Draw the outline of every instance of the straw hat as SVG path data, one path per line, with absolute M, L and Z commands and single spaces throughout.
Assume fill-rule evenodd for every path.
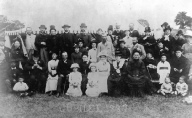
M 79 65 L 80 64 L 75 63 L 71 65 L 71 68 L 80 68 Z

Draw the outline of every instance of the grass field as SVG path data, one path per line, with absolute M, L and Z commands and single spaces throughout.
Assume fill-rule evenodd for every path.
M 37 94 L 32 97 L 21 98 L 14 95 L 9 94 L 9 95 L 2 94 L 0 97 L 0 118 L 192 118 L 192 105 L 187 105 L 181 102 L 183 98 L 177 97 L 166 98 L 159 95 L 147 96 L 144 98 L 136 98 L 124 97 L 114 98 L 110 97 L 92 98 L 84 96 L 77 98 L 73 98 L 65 96 L 58 98 L 54 96 L 49 96 L 42 94 Z

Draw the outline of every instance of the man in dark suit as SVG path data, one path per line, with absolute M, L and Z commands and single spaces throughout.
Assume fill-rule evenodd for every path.
M 30 72 L 29 85 L 29 89 L 34 92 L 39 91 L 37 92 L 44 93 L 45 91 L 45 86 L 47 77 L 46 76 L 46 65 L 43 60 L 39 59 L 39 54 L 35 52 L 32 59 L 27 61 L 26 65 L 25 66 L 26 69 Z
M 74 34 L 70 33 L 69 30 L 69 28 L 72 26 L 70 26 L 66 24 L 67 25 L 62 26 L 63 29 L 64 27 L 64 32 L 61 36 L 60 39 L 60 44 L 59 42 L 60 46 L 59 52 L 60 50 L 61 54 L 64 50 L 65 51 L 68 53 L 69 57 L 70 57 L 73 51 L 73 47 L 75 43 L 74 38 Z
M 76 39 L 75 43 L 76 42 L 77 44 L 78 40 L 79 39 L 83 39 L 84 41 L 84 47 L 87 49 L 89 49 L 91 45 L 90 46 L 91 42 L 91 35 L 87 33 L 86 32 L 87 27 L 85 23 L 82 23 L 80 27 L 81 31 L 80 34 L 77 34 Z
M 44 26 L 46 25 L 42 25 L 39 27 L 40 31 L 39 35 L 36 36 L 35 42 L 35 46 L 36 46 L 40 53 L 40 59 L 42 60 L 47 64 L 48 63 L 48 59 L 47 46 L 47 33 L 46 35 L 45 30 L 48 29 Z
M 121 39 L 125 37 L 125 35 L 124 31 L 120 29 L 120 25 L 117 24 L 116 27 L 116 29 L 113 33 L 114 36 L 115 34 L 116 38 L 117 39 Z
M 57 72 L 59 76 L 58 81 L 57 92 L 58 92 L 56 96 L 58 97 L 60 96 L 62 91 L 66 92 L 68 87 L 68 83 L 69 84 L 67 80 L 68 76 L 69 72 L 70 74 L 70 69 L 72 62 L 68 59 L 68 55 L 67 52 L 63 52 L 62 55 L 62 59 L 59 61 L 57 69 Z M 64 82 L 64 87 L 65 87 L 63 91 L 62 87 L 63 89 L 63 84 Z

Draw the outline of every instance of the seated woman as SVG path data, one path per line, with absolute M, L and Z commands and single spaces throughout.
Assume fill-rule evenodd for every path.
M 48 63 L 48 68 L 49 74 L 47 80 L 45 91 L 45 93 L 50 92 L 49 95 L 50 97 L 52 94 L 52 92 L 57 90 L 58 77 L 57 68 L 59 61 L 57 58 L 57 54 L 53 52 L 52 55 L 52 61 L 51 59 Z
M 154 58 L 153 55 L 153 51 L 151 50 L 150 49 L 147 53 L 147 55 L 145 59 L 144 58 L 144 63 L 146 67 L 147 71 L 147 73 L 149 77 L 152 81 L 153 82 L 155 82 L 159 80 L 159 78 L 157 72 L 157 62 Z
M 130 91 L 130 95 L 133 96 L 137 96 L 144 97 L 144 91 L 146 85 L 147 90 L 151 91 L 151 93 L 153 89 L 153 85 L 152 84 L 145 74 L 146 73 L 145 66 L 143 61 L 139 59 L 140 57 L 140 52 L 136 50 L 134 50 L 132 54 L 132 56 L 133 60 L 132 60 L 128 63 L 127 70 L 127 77 L 126 82 Z

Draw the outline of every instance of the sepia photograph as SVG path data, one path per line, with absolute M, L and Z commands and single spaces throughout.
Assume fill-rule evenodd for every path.
M 0 118 L 192 118 L 192 0 L 0 0 Z

